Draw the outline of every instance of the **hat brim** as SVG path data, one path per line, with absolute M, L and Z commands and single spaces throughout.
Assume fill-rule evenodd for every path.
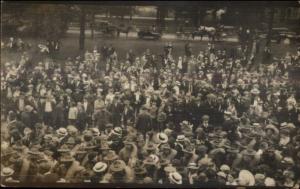
M 114 172 L 118 172 L 123 171 L 125 167 L 121 166 L 123 167 L 111 167 L 110 170 Z
M 1 176 L 4 177 L 12 176 L 14 173 L 14 171 L 10 172 L 9 174 L 5 174 L 2 172 L 1 171 Z
M 137 175 L 142 175 L 147 173 L 147 170 L 144 168 L 138 168 L 140 169 L 135 169 L 134 171 L 136 176 Z
M 27 153 L 30 155 L 39 155 L 41 153 L 37 152 L 29 151 Z M 37 158 L 37 157 L 36 156 L 36 158 Z
M 170 167 L 166 167 L 165 166 L 164 171 L 169 173 L 177 171 L 176 170 L 176 168 L 174 167 L 172 167 L 168 166 Z
M 116 156 L 110 157 L 104 157 L 103 159 L 106 161 L 112 161 L 118 159 L 118 158 L 117 154 Z
M 60 162 L 73 162 L 75 160 L 72 158 L 68 159 L 61 159 Z
M 147 160 L 145 160 L 142 162 L 146 165 L 156 165 L 158 163 L 154 162 L 151 162 L 146 159 Z
M 100 169 L 95 169 L 97 168 L 93 167 L 93 171 L 97 173 L 100 173 L 105 171 L 107 167 L 108 166 L 104 166 Z
M 178 180 L 176 180 L 171 176 L 168 178 L 173 182 L 177 184 L 182 184 L 182 180 L 176 181 Z

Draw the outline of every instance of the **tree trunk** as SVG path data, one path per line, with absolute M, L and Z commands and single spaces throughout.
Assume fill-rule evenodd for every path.
M 161 9 L 158 5 L 157 9 L 156 18 L 156 25 L 159 26 L 160 22 L 160 18 L 161 10 L 159 9 Z
M 195 28 L 198 28 L 199 16 L 198 12 L 198 8 L 195 8 L 192 12 L 192 16 L 193 24 Z
M 165 28 L 165 19 L 167 11 L 166 7 L 163 6 L 161 9 L 160 20 L 160 26 L 161 30 L 164 30 Z
M 281 8 L 280 11 L 280 21 L 283 22 L 285 21 L 286 16 L 286 12 L 284 8 Z
M 91 16 L 91 38 L 94 39 L 94 33 L 95 19 L 95 13 L 93 12 Z
M 132 20 L 133 10 L 132 6 L 130 6 L 130 20 Z
M 108 12 L 109 14 L 108 9 L 106 6 L 105 13 L 106 18 L 108 18 Z
M 269 46 L 271 41 L 271 37 L 273 25 L 274 15 L 274 7 L 272 7 L 270 13 L 270 15 L 268 23 L 268 33 L 267 37 L 266 46 Z
M 86 14 L 85 10 L 83 10 L 81 11 L 80 20 L 80 28 L 79 43 L 79 50 L 84 50 L 85 38 L 85 30 L 86 18 Z

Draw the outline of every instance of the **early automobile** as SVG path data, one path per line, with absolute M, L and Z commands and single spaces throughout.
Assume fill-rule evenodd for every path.
M 161 38 L 161 34 L 160 33 L 147 30 L 142 30 L 138 32 L 138 37 L 141 39 L 153 39 L 157 40 Z
M 272 28 L 271 35 L 271 40 L 276 42 L 279 43 L 283 40 L 288 39 L 297 40 L 295 41 L 299 40 L 299 35 L 296 34 L 298 33 L 289 30 L 288 28 L 283 27 L 281 28 Z M 267 32 L 260 32 L 260 38 L 264 38 L 263 39 L 267 38 Z

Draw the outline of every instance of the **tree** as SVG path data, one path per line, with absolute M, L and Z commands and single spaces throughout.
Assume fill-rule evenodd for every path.
M 266 43 L 266 46 L 269 46 L 271 41 L 272 30 L 273 26 L 274 15 L 275 11 L 274 7 L 271 7 L 269 18 L 268 23 L 268 31 Z
M 25 14 L 30 15 L 32 21 L 33 19 L 33 25 L 36 36 L 39 36 L 47 40 L 60 40 L 61 37 L 65 34 L 68 29 L 68 25 L 71 20 L 71 16 L 69 10 L 69 6 L 65 5 L 47 4 L 34 4 L 30 6 L 29 6 Z
M 161 29 L 159 30 L 163 30 L 165 27 L 165 18 L 167 15 L 168 7 L 166 6 L 157 6 L 157 13 L 156 18 L 157 26 Z
M 80 14 L 80 28 L 79 43 L 79 50 L 84 50 L 85 42 L 85 33 L 86 17 L 86 12 L 84 7 L 81 7 Z

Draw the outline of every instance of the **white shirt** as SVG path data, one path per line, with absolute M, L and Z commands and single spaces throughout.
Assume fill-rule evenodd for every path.
M 71 119 L 77 119 L 77 116 L 78 112 L 77 107 L 72 107 L 69 109 L 68 118 Z
M 19 99 L 19 110 L 22 111 L 24 110 L 24 106 L 25 102 L 24 104 L 24 99 L 20 98 L 22 99 Z
M 179 60 L 178 63 L 178 69 L 180 69 L 181 71 L 182 67 L 182 60 Z
M 87 107 L 88 103 L 87 101 L 84 101 L 83 106 L 84 106 L 84 110 L 87 111 Z
M 136 101 L 139 101 L 140 97 L 140 93 L 136 93 L 135 97 Z
M 105 104 L 108 105 L 106 104 L 111 104 L 113 100 L 115 95 L 111 93 L 107 94 L 107 95 L 105 99 Z
M 50 101 L 46 101 L 45 104 L 45 112 L 52 112 L 52 105 Z

